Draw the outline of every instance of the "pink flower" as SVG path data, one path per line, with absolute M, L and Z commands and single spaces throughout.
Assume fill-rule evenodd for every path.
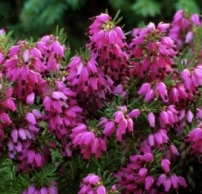
M 150 87 L 150 83 L 144 83 L 141 87 L 137 93 L 140 95 L 145 94 L 149 91 L 151 86 Z
M 13 129 L 11 133 L 11 136 L 14 143 L 17 143 L 18 137 L 18 133 L 17 129 Z
M 128 56 L 127 49 L 128 45 L 126 43 L 125 39 L 126 39 L 124 34 L 121 28 L 115 24 L 111 17 L 107 14 L 101 14 L 100 16 L 96 16 L 93 21 L 92 25 L 89 27 L 88 34 L 90 37 L 90 41 L 88 45 L 89 49 L 91 52 L 93 56 L 93 58 L 97 59 L 98 62 L 103 64 L 102 68 L 105 74 L 106 74 L 113 78 L 114 82 L 115 81 L 121 82 L 119 80 L 127 74 L 127 72 L 126 68 L 130 63 L 128 59 L 129 59 L 129 54 Z M 103 18 L 103 20 L 100 20 L 99 17 Z
M 33 104 L 34 102 L 35 97 L 35 93 L 32 92 L 31 94 L 27 96 L 26 101 L 27 104 Z
M 151 111 L 148 115 L 148 118 L 147 118 L 149 122 L 150 126 L 150 127 L 154 127 L 155 125 L 155 116 Z
M 163 82 L 158 82 L 156 86 L 156 89 L 163 100 L 165 102 L 169 101 L 168 100 L 168 96 L 166 86 Z
M 96 189 L 97 194 L 107 194 L 106 188 L 102 185 L 98 186 L 97 191 Z
M 34 185 L 33 185 L 29 186 L 29 187 L 27 191 L 27 194 L 31 194 L 34 193 L 36 189 Z
M 143 168 L 139 169 L 138 175 L 141 176 L 145 177 L 147 175 L 148 169 L 146 168 Z
M 202 120 L 202 109 L 201 108 L 197 108 L 197 112 L 196 116 L 201 120 Z
M 100 177 L 94 174 L 89 174 L 84 178 L 83 178 L 82 182 L 80 188 L 81 186 L 80 192 L 79 190 L 78 194 L 94 193 L 94 191 L 93 187 L 100 181 Z M 103 185 L 99 185 L 96 190 L 96 193 L 103 194 L 107 193 L 106 192 L 106 190 L 104 186 Z
M 188 187 L 186 181 L 182 176 L 178 176 L 178 182 L 181 186 L 185 188 Z
M 35 153 L 35 157 L 34 161 L 35 161 L 37 166 L 40 167 L 44 164 L 43 158 L 41 153 L 37 152 L 39 153 Z
M 168 122 L 168 115 L 166 111 L 161 111 L 160 114 L 160 119 L 166 124 L 168 124 L 169 120 Z
M 145 102 L 147 102 L 154 98 L 154 91 L 150 87 L 150 83 L 157 79 L 164 80 L 168 72 L 173 72 L 171 65 L 173 64 L 173 60 L 171 56 L 175 56 L 177 54 L 174 50 L 175 45 L 173 41 L 163 33 L 170 27 L 170 24 L 165 24 L 161 22 L 158 25 L 156 29 L 154 23 L 150 23 L 146 28 L 140 29 L 139 33 L 134 37 L 132 39 L 129 45 L 131 57 L 136 58 L 142 58 L 141 63 L 134 61 L 131 62 L 135 68 L 131 69 L 130 73 L 134 76 L 138 76 L 143 79 L 145 79 L 145 82 L 138 92 L 139 96 L 140 95 L 146 94 Z M 162 93 L 161 97 L 165 101 L 167 101 L 166 97 L 166 93 Z M 153 58 L 151 58 L 143 53 L 147 52 L 151 54 Z M 159 91 L 165 91 L 161 86 Z M 153 37 L 159 37 L 156 39 Z
M 197 14 L 192 14 L 191 16 L 191 20 L 195 25 L 199 26 L 201 24 L 199 15 Z
M 113 134 L 111 133 L 114 133 L 115 129 L 115 123 L 112 121 L 110 121 L 106 123 L 105 126 L 103 133 L 104 135 L 109 137 Z
M 176 145 L 175 147 L 172 143 L 170 146 L 170 150 L 172 153 L 173 154 L 177 156 L 179 156 L 179 152 L 177 148 L 176 149 Z
M 49 188 L 43 187 L 40 189 L 40 194 L 49 194 L 48 189 Z
M 157 27 L 157 29 L 161 32 L 165 32 L 169 27 L 170 29 L 170 24 L 166 23 L 160 22 Z
M 145 180 L 145 190 L 150 190 L 150 189 L 154 182 L 154 178 L 151 176 L 147 176 Z
M 0 103 L 1 104 L 5 107 L 12 111 L 16 111 L 17 107 L 16 109 L 16 104 L 15 104 L 13 99 L 9 97 L 8 98 L 7 97 L 5 101 L 4 99 L 4 101 Z
M 174 189 L 177 189 L 178 187 L 178 177 L 174 174 L 172 174 L 171 177 L 171 182 Z
M 134 109 L 127 115 L 132 118 L 137 118 L 141 113 L 142 112 L 138 109 Z
M 50 184 L 50 186 L 49 187 L 45 187 L 45 186 L 41 188 L 37 189 L 34 185 L 30 185 L 27 190 L 25 190 L 24 189 L 23 194 L 58 194 L 57 183 L 55 181 L 51 181 Z
M 67 68 L 68 74 L 66 78 L 67 82 L 68 80 L 68 84 L 72 89 L 72 90 L 76 92 L 78 96 L 81 96 L 82 103 L 86 108 L 90 109 L 94 106 L 96 106 L 100 108 L 102 107 L 102 101 L 106 99 L 107 98 L 107 94 L 112 94 L 112 92 L 115 88 L 113 84 L 113 80 L 107 75 L 103 72 L 103 71 L 98 65 L 94 57 L 89 58 L 89 60 L 85 60 L 80 56 L 76 56 L 71 59 L 69 64 Z M 90 107 L 89 105 L 90 102 Z
M 186 17 L 186 15 L 184 11 L 182 10 L 178 10 L 174 16 L 174 18 L 172 24 L 172 28 L 171 28 L 169 33 L 169 37 L 175 40 L 176 40 L 178 49 L 181 49 L 183 45 L 184 41 L 185 43 L 189 43 L 192 38 L 193 38 L 191 34 L 194 29 L 195 25 L 198 26 L 200 25 L 200 21 L 199 16 L 198 14 L 192 14 L 191 17 Z M 183 35 L 185 34 L 186 36 Z
M 161 162 L 161 166 L 166 173 L 170 172 L 170 161 L 167 159 L 162 159 Z
M 158 185 L 156 186 L 160 186 L 160 185 L 165 183 L 166 179 L 167 178 L 165 174 L 161 174 L 158 178 L 158 180 L 156 184 Z
M 141 160 L 145 162 L 149 162 L 153 160 L 154 156 L 152 153 L 145 153 L 144 155 L 140 157 Z
M 168 178 L 165 180 L 164 187 L 166 192 L 168 192 L 171 188 L 171 182 L 170 178 Z
M 149 134 L 148 138 L 148 142 L 151 147 L 153 147 L 155 145 L 155 141 L 154 136 L 153 134 Z
M 194 117 L 193 113 L 191 112 L 193 111 L 188 110 L 186 115 L 187 119 L 188 122 L 191 123 Z
M 152 100 L 155 96 L 155 93 L 153 89 L 151 89 L 148 91 L 147 92 L 145 96 L 144 101 L 147 103 Z
M 190 43 L 192 41 L 193 37 L 194 36 L 192 31 L 190 32 L 188 32 L 186 36 L 185 43 Z
M 35 125 L 36 124 L 36 120 L 35 116 L 31 113 L 27 113 L 26 116 L 26 120 L 32 124 Z
M 122 120 L 124 119 L 124 115 L 122 111 L 118 111 L 116 112 L 115 112 L 114 116 L 114 120 L 117 124 L 118 123 Z

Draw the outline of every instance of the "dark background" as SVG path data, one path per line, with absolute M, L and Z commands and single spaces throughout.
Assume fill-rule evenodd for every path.
M 147 0 L 0 0 L 0 28 L 4 28 L 8 31 L 13 31 L 13 36 L 19 39 L 24 39 L 32 37 L 36 40 L 44 35 L 54 33 L 57 25 L 61 28 L 64 28 L 68 36 L 68 41 L 70 44 L 72 50 L 78 49 L 86 43 L 87 39 L 84 35 L 86 29 L 91 23 L 90 18 L 104 12 L 107 9 L 110 15 L 114 17 L 120 8 L 121 12 L 120 16 L 124 17 L 120 24 L 121 25 L 125 25 L 123 29 L 126 32 L 131 31 L 133 28 L 143 26 L 147 24 L 151 21 L 157 24 L 159 21 L 171 22 L 174 14 L 178 9 L 184 9 L 192 13 L 199 13 L 202 9 L 202 1 L 200 0 Z

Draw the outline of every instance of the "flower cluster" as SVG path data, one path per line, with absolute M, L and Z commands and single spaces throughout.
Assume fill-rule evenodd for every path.
M 78 147 L 77 146 L 81 149 L 81 153 L 85 159 L 89 159 L 91 155 L 92 154 L 93 154 L 98 158 L 102 157 L 101 156 L 101 151 L 105 151 L 106 153 L 106 138 L 100 136 L 98 130 L 97 132 L 96 128 L 92 129 L 88 129 L 86 125 L 84 124 L 79 124 L 79 125 L 72 129 L 72 133 L 70 136 L 72 140 L 74 147 Z
M 183 44 L 187 44 L 191 42 L 193 40 L 194 36 L 194 31 L 193 33 L 194 27 L 200 26 L 201 22 L 198 14 L 193 14 L 191 15 L 185 11 L 181 10 L 180 10 L 175 13 L 174 18 L 172 22 L 172 27 L 169 32 L 169 37 L 170 37 L 177 42 L 177 45 L 178 49 L 182 49 Z
M 175 15 L 172 24 L 161 22 L 155 26 L 152 22 L 143 28 L 134 28 L 129 37 L 118 24 L 120 20 L 117 14 L 114 19 L 105 12 L 93 18 L 86 34 L 89 40 L 82 51 L 77 53 L 68 61 L 66 53 L 69 49 L 64 44 L 62 36 L 46 35 L 36 42 L 22 40 L 12 43 L 4 30 L 0 30 L 0 172 L 0 190 L 5 193 L 40 194 L 74 193 L 83 194 L 141 194 L 183 193 L 187 188 L 199 193 L 201 170 L 198 163 L 202 163 L 202 103 L 201 99 L 202 85 L 202 63 L 201 32 L 202 26 L 199 15 L 190 13 L 180 10 Z M 8 186 L 9 191 L 3 189 L 4 185 Z
M 58 194 L 58 192 L 57 183 L 54 181 L 52 181 L 50 186 L 48 187 L 44 187 L 40 188 L 40 189 L 34 186 L 35 185 L 30 185 L 28 189 L 23 191 L 22 194 Z
M 113 90 L 114 86 L 113 85 L 113 81 L 109 76 L 104 74 L 104 73 L 98 65 L 95 59 L 95 58 L 86 59 L 82 59 L 82 57 L 78 56 L 74 56 L 71 60 L 67 68 L 68 72 L 69 72 L 66 78 L 67 82 L 68 80 L 68 85 L 75 91 L 79 99 L 80 103 L 85 104 L 86 104 L 87 109 L 89 105 L 96 104 L 100 109 L 102 106 L 103 102 L 107 100 L 107 97 L 112 95 Z
M 128 65 L 130 64 L 129 59 L 128 50 L 126 42 L 126 38 L 122 30 L 119 26 L 116 26 L 117 21 L 113 21 L 111 17 L 107 14 L 102 14 L 100 15 L 95 17 L 92 24 L 89 28 L 88 35 L 90 36 L 90 40 L 89 44 L 88 44 L 93 56 L 98 62 L 99 66 L 101 66 L 105 74 L 109 74 L 112 79 L 118 83 L 122 82 L 123 77 L 127 76 L 129 72 L 127 70 Z
M 131 76 L 138 76 L 143 79 L 148 78 L 146 79 L 150 81 L 159 80 L 163 80 L 169 74 L 173 72 L 172 66 L 174 62 L 173 61 L 173 57 L 175 57 L 177 53 L 176 54 L 174 42 L 170 37 L 165 35 L 167 31 L 170 27 L 170 24 L 164 23 L 159 23 L 157 27 L 151 22 L 148 26 L 140 30 L 137 34 L 131 41 L 129 45 L 130 47 L 130 55 L 132 62 L 133 67 L 130 72 Z
M 135 155 L 131 155 L 129 158 L 129 162 L 116 173 L 115 176 L 118 180 L 117 186 L 124 189 L 124 193 L 132 193 L 130 192 L 138 193 L 142 193 L 146 191 L 150 193 L 160 193 L 169 192 L 172 188 L 177 189 L 181 186 L 185 188 L 188 186 L 184 178 L 175 174 L 175 173 L 171 172 L 170 165 L 170 160 L 166 158 L 162 158 L 161 153 L 156 149 L 151 148 L 148 141 L 144 141 L 139 149 L 140 153 Z M 153 176 L 154 171 L 163 172 L 158 176 Z M 151 169 L 150 166 L 152 164 L 156 167 L 153 169 Z M 164 192 L 160 189 L 162 184 L 164 188 Z
M 103 134 L 107 137 L 111 137 L 113 133 L 115 133 L 116 139 L 117 141 L 121 142 L 123 138 L 123 135 L 127 133 L 125 132 L 133 132 L 134 128 L 134 125 L 133 118 L 137 118 L 141 113 L 142 112 L 138 109 L 134 109 L 128 113 L 127 112 L 127 107 L 125 106 L 118 106 L 117 108 L 118 110 L 114 113 L 112 121 L 104 117 L 103 117 L 97 125 L 103 128 Z
M 94 174 L 88 174 L 85 178 L 84 177 L 82 182 L 80 192 L 79 190 L 78 194 L 88 194 L 86 193 L 95 194 L 107 194 L 107 192 L 105 186 L 103 186 L 101 182 L 100 177 Z

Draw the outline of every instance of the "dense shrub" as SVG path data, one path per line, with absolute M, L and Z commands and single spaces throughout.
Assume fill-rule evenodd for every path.
M 133 194 L 183 193 L 201 193 L 201 179 L 202 127 L 201 123 L 202 117 L 201 89 L 202 83 L 202 52 L 201 43 L 202 31 L 200 18 L 198 14 L 191 14 L 186 11 L 178 10 L 171 23 L 160 23 L 156 25 L 151 22 L 143 28 L 135 28 L 129 33 L 125 33 L 119 25 L 119 11 L 113 19 L 107 12 L 91 18 L 91 24 L 86 32 L 87 44 L 69 60 L 70 50 L 66 43 L 66 36 L 63 30 L 57 30 L 55 35 L 46 35 L 37 41 L 29 40 L 21 40 L 13 41 L 10 33 L 0 30 L 0 131 L 0 193 L 47 194 L 65 193 L 92 194 L 104 194 L 109 193 Z

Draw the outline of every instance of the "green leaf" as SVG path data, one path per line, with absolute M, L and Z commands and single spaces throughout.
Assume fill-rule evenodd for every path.
M 71 7 L 72 10 L 76 10 L 77 9 L 83 5 L 84 5 L 85 1 L 86 0 L 65 0 L 67 4 Z
M 109 2 L 113 7 L 118 8 L 122 8 L 120 7 L 125 6 L 126 3 L 129 3 L 124 0 L 109 0 Z
M 153 17 L 161 13 L 161 9 L 160 4 L 154 1 L 150 0 L 138 0 L 137 2 L 132 5 L 132 10 L 133 10 L 138 14 L 144 17 L 150 16 Z
M 55 2 L 53 2 L 45 9 L 43 11 L 40 15 L 38 20 L 45 21 L 44 24 L 45 25 L 51 25 L 55 23 L 60 17 L 61 19 L 61 16 L 66 8 L 67 8 L 67 5 L 64 3 L 62 3 L 58 4 L 56 0 Z
M 198 6 L 195 1 L 191 0 L 179 0 L 178 2 L 174 4 L 174 5 L 176 9 L 177 10 L 181 9 L 190 13 L 200 13 L 200 10 Z

